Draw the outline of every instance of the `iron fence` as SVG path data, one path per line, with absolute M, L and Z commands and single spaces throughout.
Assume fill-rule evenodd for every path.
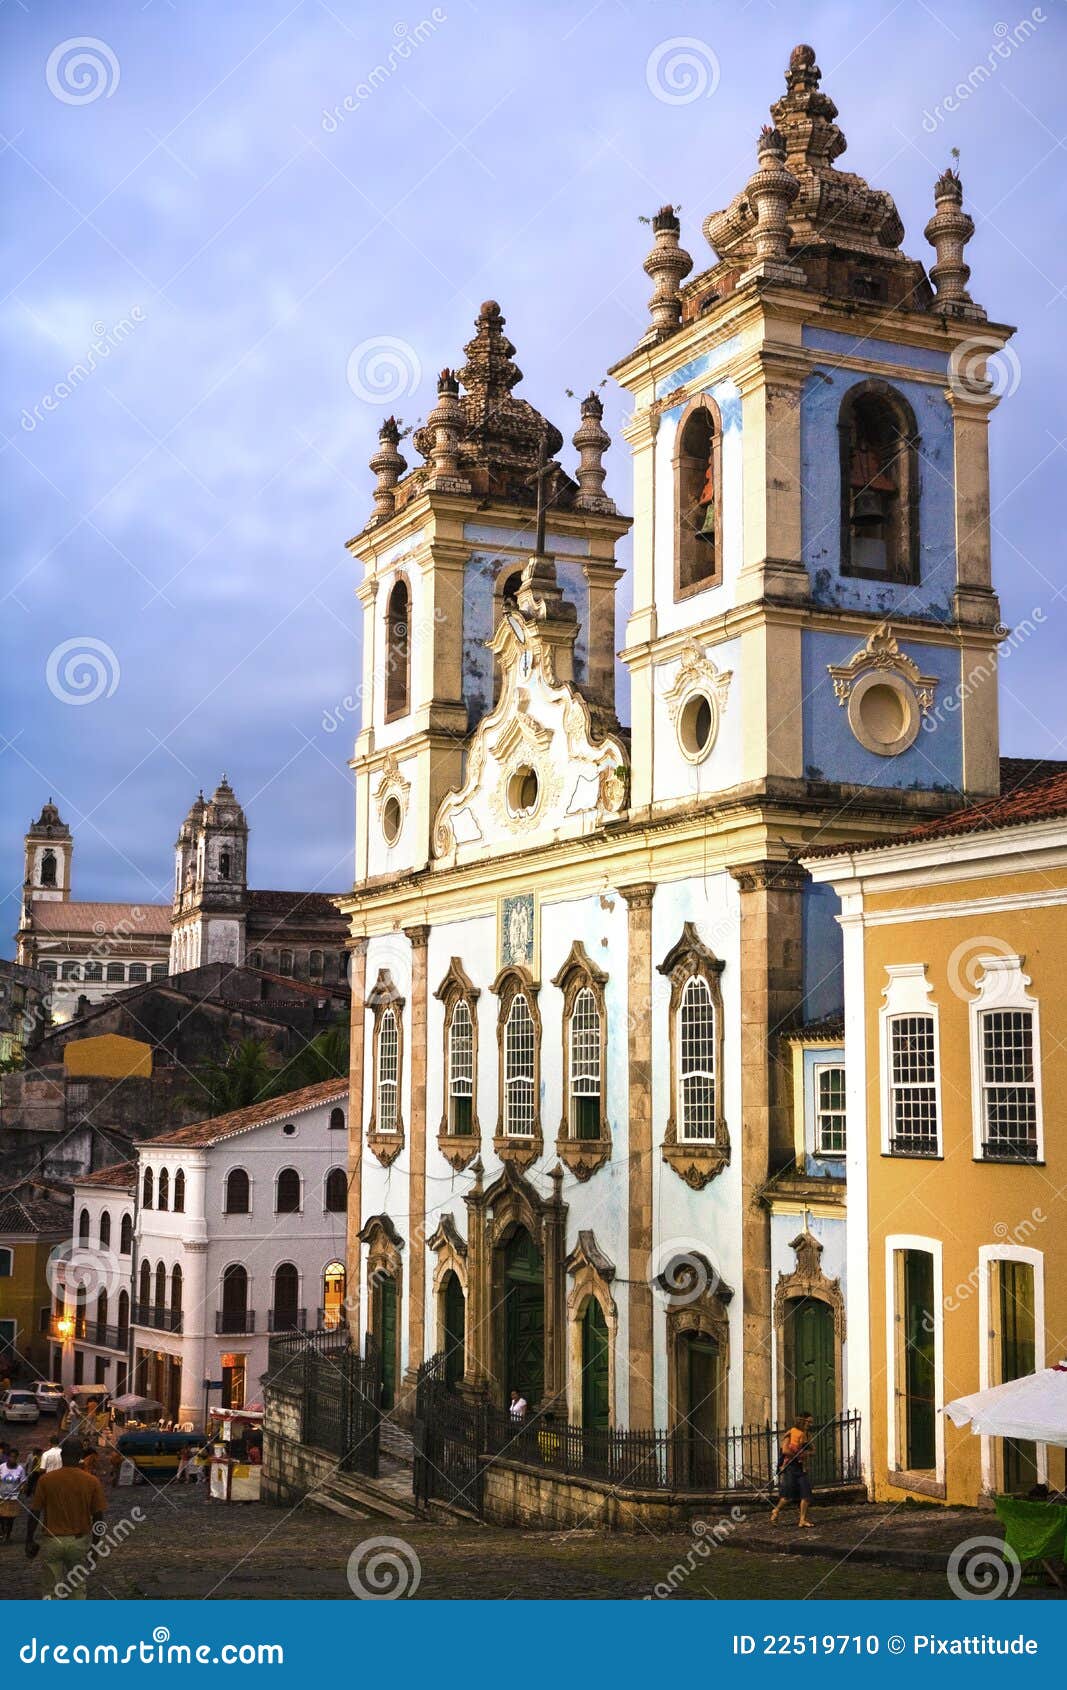
M 367 1334 L 363 1356 L 350 1347 L 347 1331 L 333 1330 L 308 1333 L 292 1332 L 272 1335 L 268 1347 L 268 1367 L 264 1387 L 267 1393 L 278 1389 L 301 1397 L 301 1441 L 336 1457 L 339 1469 L 374 1477 L 378 1474 L 380 1439 L 381 1362 L 374 1336 Z

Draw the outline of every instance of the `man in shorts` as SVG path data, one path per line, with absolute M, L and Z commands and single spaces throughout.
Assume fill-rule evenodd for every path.
M 812 1485 L 806 1464 L 812 1449 L 811 1431 L 812 1417 L 809 1413 L 794 1414 L 794 1424 L 790 1429 L 780 1451 L 778 1479 L 779 1499 L 770 1516 L 771 1522 L 776 1524 L 783 1506 L 788 1502 L 795 1501 L 799 1503 L 799 1527 L 811 1529 L 808 1513 L 812 1491 Z

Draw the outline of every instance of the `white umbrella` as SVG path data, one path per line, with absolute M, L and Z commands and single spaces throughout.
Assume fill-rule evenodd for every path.
M 970 1422 L 973 1433 L 1049 1444 L 1067 1446 L 1067 1361 L 1056 1366 L 958 1399 L 946 1405 L 943 1411 L 959 1428 Z

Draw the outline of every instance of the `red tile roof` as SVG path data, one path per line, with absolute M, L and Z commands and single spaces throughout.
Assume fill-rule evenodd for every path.
M 1003 790 L 1000 795 L 976 802 L 961 809 L 923 823 L 904 833 L 872 839 L 818 846 L 802 853 L 804 857 L 819 858 L 854 854 L 896 846 L 905 846 L 940 839 L 1016 827 L 1067 816 L 1067 764 L 1032 764 L 1034 771 L 1053 769 L 1054 773 L 1043 778 L 1021 778 L 1016 787 Z M 1010 765 L 1024 760 L 1004 760 Z
M 78 1186 L 86 1186 L 110 1188 L 132 1191 L 135 1189 L 137 1165 L 134 1161 L 128 1160 L 99 1169 L 94 1172 L 78 1178 L 76 1182 Z
M 62 901 L 38 899 L 31 901 L 30 913 L 33 929 L 57 934 L 74 933 L 103 937 L 116 936 L 120 942 L 135 941 L 139 938 L 169 936 L 171 928 L 171 910 L 169 905 Z
M 324 1103 L 340 1102 L 348 1098 L 349 1086 L 345 1077 L 314 1084 L 215 1118 L 191 1124 L 173 1132 L 138 1141 L 143 1147 L 174 1146 L 208 1146 L 274 1120 L 281 1120 Z

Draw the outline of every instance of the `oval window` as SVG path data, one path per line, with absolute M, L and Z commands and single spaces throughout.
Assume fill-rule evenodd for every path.
M 507 795 L 509 808 L 514 816 L 524 816 L 532 814 L 537 805 L 540 791 L 537 773 L 528 765 L 522 765 L 512 775 L 508 783 Z
M 714 742 L 716 727 L 716 711 L 711 701 L 704 693 L 695 693 L 688 698 L 682 709 L 679 720 L 679 737 L 683 751 L 690 760 L 699 761 L 709 753 Z
M 400 801 L 394 794 L 387 798 L 382 811 L 382 828 L 387 843 L 391 845 L 395 844 L 401 832 L 403 817 Z

